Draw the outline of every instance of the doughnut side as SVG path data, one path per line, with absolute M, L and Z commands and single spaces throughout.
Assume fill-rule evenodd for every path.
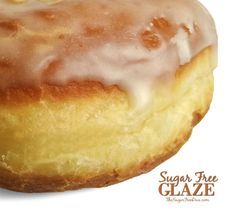
M 187 140 L 191 133 L 193 127 L 199 122 L 209 109 L 213 92 L 213 77 L 212 72 L 215 65 L 215 51 L 211 48 L 207 48 L 200 53 L 189 63 L 181 67 L 177 72 L 174 80 L 159 80 L 152 95 L 151 102 L 144 109 L 135 109 L 128 95 L 117 86 L 107 87 L 97 82 L 71 83 L 66 86 L 58 86 L 42 85 L 40 89 L 13 89 L 1 93 L 0 114 L 0 187 L 23 192 L 35 192 L 62 191 L 87 187 L 98 187 L 110 185 L 149 171 L 176 153 Z

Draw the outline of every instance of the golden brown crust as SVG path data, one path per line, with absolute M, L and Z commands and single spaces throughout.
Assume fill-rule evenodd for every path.
M 60 101 L 66 99 L 86 97 L 94 95 L 98 93 L 113 93 L 122 92 L 117 85 L 109 86 L 105 86 L 101 83 L 97 81 L 84 81 L 82 82 L 72 82 L 66 85 L 54 85 L 44 84 L 39 87 L 26 87 L 8 88 L 4 90 L 0 90 L 0 104 L 16 105 L 37 102 L 43 99 Z

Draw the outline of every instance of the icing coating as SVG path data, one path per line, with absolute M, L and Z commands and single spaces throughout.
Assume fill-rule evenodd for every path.
M 208 46 L 217 45 L 217 38 L 214 23 L 211 17 L 204 7 L 196 0 L 99 0 L 1 0 L 0 5 L 0 89 L 4 90 L 9 87 L 32 86 L 39 86 L 43 83 L 63 85 L 71 81 L 88 80 L 97 80 L 107 85 L 118 85 L 136 99 L 139 105 L 145 104 L 149 99 L 153 84 L 158 77 L 165 74 L 174 74 L 179 67 L 189 62 L 192 57 Z

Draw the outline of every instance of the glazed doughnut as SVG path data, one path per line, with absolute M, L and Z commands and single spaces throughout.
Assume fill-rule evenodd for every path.
M 206 113 L 211 103 L 213 92 L 213 71 L 217 63 L 217 37 L 214 22 L 205 8 L 196 0 L 39 0 L 2 0 L 0 4 L 0 187 L 17 191 L 30 192 L 64 191 L 86 187 L 100 187 L 119 182 L 149 171 L 176 153 L 189 137 L 193 128 Z

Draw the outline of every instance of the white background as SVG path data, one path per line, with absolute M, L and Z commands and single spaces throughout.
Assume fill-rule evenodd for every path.
M 219 41 L 219 65 L 215 73 L 215 91 L 213 103 L 209 112 L 202 122 L 194 129 L 192 136 L 187 144 L 183 147 L 179 153 L 149 173 L 116 185 L 105 188 L 95 189 L 87 189 L 63 193 L 29 194 L 17 193 L 0 189 L 0 220 L 62 220 L 145 220 L 213 220 L 217 218 L 219 220 L 236 220 L 236 184 L 235 173 L 236 165 L 235 161 L 236 135 L 236 75 L 235 71 L 236 59 L 236 34 L 235 30 L 236 26 L 236 2 L 232 0 L 217 1 L 213 0 L 202 0 L 201 2 L 209 9 L 215 19 L 218 31 Z M 210 202 L 179 203 L 167 202 L 158 192 L 158 182 L 160 171 L 166 170 L 171 174 L 190 174 L 203 169 L 207 174 L 216 175 L 220 178 L 215 188 L 216 196 L 212 198 Z

